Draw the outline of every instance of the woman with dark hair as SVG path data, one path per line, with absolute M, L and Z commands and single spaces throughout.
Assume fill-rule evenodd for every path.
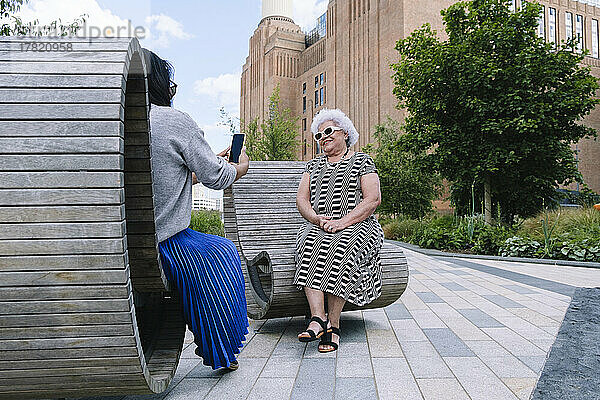
M 209 188 L 220 190 L 229 186 L 247 172 L 249 164 L 248 156 L 242 151 L 239 164 L 228 163 L 225 158 L 227 150 L 215 156 L 203 137 L 203 133 L 189 115 L 171 107 L 176 86 L 172 80 L 173 70 L 172 65 L 150 51 L 143 49 L 148 73 L 148 90 L 150 102 L 150 119 L 156 226 L 162 265 L 167 278 L 180 294 L 186 323 L 194 335 L 197 355 L 203 358 L 203 362 L 214 369 L 221 368 L 237 369 L 238 365 L 235 354 L 239 353 L 248 330 L 244 282 L 239 255 L 235 246 L 231 241 L 223 237 L 201 233 L 189 229 L 192 204 L 192 185 L 198 182 Z

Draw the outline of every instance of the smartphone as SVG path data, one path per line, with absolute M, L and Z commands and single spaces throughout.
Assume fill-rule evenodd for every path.
M 229 156 L 229 161 L 235 163 L 239 163 L 239 159 L 243 145 L 245 136 L 244 134 L 234 134 L 233 137 L 231 148 Z

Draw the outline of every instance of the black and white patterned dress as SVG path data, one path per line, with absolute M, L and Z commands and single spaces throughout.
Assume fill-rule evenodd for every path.
M 329 233 L 307 221 L 299 230 L 296 243 L 296 271 L 294 282 L 300 290 L 305 286 L 331 293 L 359 306 L 369 303 L 379 297 L 381 290 L 381 268 L 379 254 L 383 241 L 383 230 L 373 214 L 363 221 L 352 225 L 336 233 Z M 365 174 L 377 172 L 372 158 L 364 153 L 357 152 L 337 163 L 328 163 L 325 155 L 316 158 L 308 162 L 305 171 L 310 174 L 310 184 L 311 204 L 317 214 L 331 216 L 335 219 L 340 219 L 356 207 L 363 200 L 360 179 Z

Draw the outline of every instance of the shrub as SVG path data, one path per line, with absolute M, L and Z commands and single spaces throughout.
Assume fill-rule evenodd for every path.
M 540 254 L 543 250 L 542 246 L 539 242 L 532 239 L 517 236 L 513 236 L 505 240 L 504 244 L 500 248 L 500 255 L 504 257 L 535 257 Z
M 196 231 L 209 234 L 224 236 L 224 226 L 221 220 L 221 213 L 217 211 L 211 210 L 196 210 L 192 212 L 191 219 L 190 228 Z
M 498 255 L 503 245 L 510 234 L 509 230 L 501 226 L 484 226 L 475 233 L 475 243 L 472 249 L 473 252 L 477 254 L 492 255 Z
M 600 240 L 586 239 L 580 240 L 568 240 L 564 235 L 563 237 L 559 237 L 554 247 L 553 258 L 577 261 L 600 262 Z

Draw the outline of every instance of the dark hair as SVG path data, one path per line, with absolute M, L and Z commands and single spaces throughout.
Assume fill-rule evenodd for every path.
M 174 75 L 174 70 L 172 64 L 161 58 L 153 52 L 147 49 L 143 49 L 148 75 L 148 90 L 150 103 L 161 106 L 171 106 L 170 83 Z

